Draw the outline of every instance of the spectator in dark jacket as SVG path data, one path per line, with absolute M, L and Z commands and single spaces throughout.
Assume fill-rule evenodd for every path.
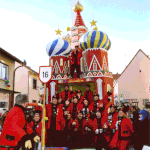
M 137 135 L 134 139 L 136 144 L 135 144 L 134 148 L 137 150 L 142 150 L 143 146 L 145 145 L 149 146 L 150 144 L 150 129 L 148 117 L 148 112 L 145 110 L 140 110 L 139 113 L 139 121 L 137 125 Z

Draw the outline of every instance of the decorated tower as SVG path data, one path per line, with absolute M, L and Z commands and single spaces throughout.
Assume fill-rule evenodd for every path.
M 74 49 L 75 45 L 79 45 L 79 40 L 82 35 L 88 31 L 87 27 L 85 25 L 81 15 L 80 12 L 82 12 L 83 8 L 83 7 L 79 2 L 79 0 L 76 5 L 75 5 L 73 9 L 76 14 L 76 16 L 75 20 L 74 25 L 71 29 L 71 48 Z

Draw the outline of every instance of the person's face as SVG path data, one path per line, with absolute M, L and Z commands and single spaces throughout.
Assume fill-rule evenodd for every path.
M 87 87 L 86 86 L 86 90 L 89 90 L 91 88 Z
M 139 120 L 141 120 L 142 116 L 142 114 L 139 114 Z
M 52 103 L 56 105 L 57 103 L 57 99 L 55 98 L 53 98 Z
M 26 109 L 28 107 L 29 101 L 25 103 L 24 106 Z
M 76 103 L 78 102 L 78 99 L 76 98 L 74 98 L 73 102 Z
M 120 110 L 118 115 L 121 117 L 125 116 L 124 115 L 124 112 L 121 110 Z
M 62 98 L 59 98 L 58 103 L 61 103 L 62 102 Z
M 68 90 L 68 86 L 65 86 L 65 90 Z
M 101 113 L 100 112 L 96 112 L 96 114 L 97 118 L 101 118 Z
M 95 96 L 94 99 L 96 101 L 99 99 L 98 96 Z
M 78 113 L 78 117 L 77 115 L 78 119 L 82 119 L 83 115 L 82 113 Z
M 79 48 L 77 47 L 75 47 L 76 52 Z
M 112 113 L 115 111 L 114 107 L 110 107 L 112 108 L 110 109 Z
M 72 119 L 71 118 L 71 114 L 68 114 L 67 117 L 68 120 Z
M 70 100 L 66 100 L 65 103 L 66 106 L 68 106 L 70 102 L 68 101 Z
M 84 105 L 87 106 L 88 105 L 88 101 L 86 100 L 84 100 Z
M 40 116 L 39 115 L 35 115 L 33 119 L 34 119 L 35 122 L 38 122 L 40 120 Z

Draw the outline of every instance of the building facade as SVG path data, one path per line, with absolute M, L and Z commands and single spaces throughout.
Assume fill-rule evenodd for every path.
M 118 84 L 118 91 L 119 99 L 123 99 L 122 98 L 126 101 L 135 101 L 139 102 L 138 105 L 140 109 L 143 109 L 145 103 L 149 102 L 150 94 L 150 58 L 141 50 L 139 50 L 128 65 L 124 70 L 121 75 L 117 80 Z
M 20 93 L 17 91 L 13 91 L 13 75 L 15 68 L 15 62 L 22 63 L 22 61 L 21 61 L 17 58 L 6 51 L 4 49 L 0 48 L 0 107 L 1 109 L 5 109 L 9 110 L 11 109 L 13 105 L 12 102 L 13 96 L 13 92 L 16 93 Z
M 21 67 L 16 70 L 15 77 L 15 90 L 18 91 L 23 94 L 27 94 L 29 98 L 29 102 L 31 103 L 34 102 L 38 102 L 39 100 L 39 89 L 42 85 L 42 84 L 39 79 L 38 77 L 38 73 L 30 68 L 31 67 L 24 66 L 22 67 Z M 16 68 L 22 64 L 15 62 L 15 66 Z M 16 97 L 17 94 L 16 93 L 14 97 Z

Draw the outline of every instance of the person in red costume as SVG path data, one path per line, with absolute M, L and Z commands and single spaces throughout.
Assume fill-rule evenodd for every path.
M 90 138 L 89 137 L 91 137 L 91 133 L 90 136 L 89 135 L 89 134 L 87 133 L 92 132 L 93 124 L 92 120 L 87 118 L 88 119 L 84 119 L 83 117 L 83 113 L 82 111 L 78 111 L 78 113 L 77 117 L 72 123 L 71 125 L 70 123 L 70 127 L 73 131 L 74 132 L 72 136 L 73 136 L 73 143 L 72 143 L 74 147 L 79 148 L 85 147 L 85 144 L 86 140 Z M 87 137 L 87 138 L 85 138 L 85 134 L 88 134 Z M 89 139 L 88 141 L 86 142 L 89 142 Z
M 95 119 L 97 110 L 100 110 L 101 112 L 105 109 L 104 108 L 103 104 L 101 100 L 99 100 L 99 95 L 97 94 L 94 95 L 94 100 L 92 104 L 89 106 L 90 112 L 90 117 L 93 121 Z
M 89 102 L 85 97 L 83 100 L 83 105 L 82 103 L 80 108 L 83 113 L 83 118 L 85 118 L 90 116 L 89 107 Z
M 93 93 L 90 89 L 90 85 L 86 85 L 86 91 L 84 93 L 84 97 L 89 100 L 89 104 L 91 104 L 93 101 Z
M 69 88 L 69 86 L 67 85 L 65 85 L 65 91 L 62 91 L 59 95 L 61 98 L 62 96 L 62 102 L 64 105 L 65 100 L 69 99 L 70 101 L 72 97 L 70 92 L 72 92 L 68 90 Z
M 108 123 L 111 131 L 110 132 L 111 136 L 111 140 L 114 135 L 116 128 L 116 123 L 118 119 L 118 112 L 116 112 L 116 108 L 117 109 L 114 105 L 110 105 L 110 113 L 108 115 Z
M 17 95 L 15 100 L 16 102 L 15 106 L 11 109 L 6 118 L 4 122 L 3 129 L 1 136 L 0 145 L 15 146 L 17 146 L 18 150 L 21 146 L 23 150 L 26 148 L 31 149 L 33 146 L 31 142 L 32 140 L 36 142 L 40 141 L 40 137 L 35 134 L 29 125 L 26 121 L 26 115 L 25 117 L 26 111 L 26 109 L 28 105 L 28 96 L 24 94 L 21 94 Z M 3 149 L 2 147 L 1 149 Z
M 82 52 L 83 51 L 79 50 L 79 46 L 77 45 L 76 44 L 75 49 L 76 50 L 72 51 L 71 56 L 71 77 L 74 78 L 74 74 L 75 68 L 77 73 L 77 78 L 80 78 L 80 71 L 81 73 L 80 68 L 80 60 L 82 56 Z
M 77 113 L 80 109 L 81 110 L 82 105 L 78 103 L 78 98 L 75 96 L 74 95 L 73 101 L 74 102 L 70 104 L 70 108 L 69 109 L 71 112 L 72 118 L 73 120 L 76 119 L 77 115 Z
M 82 91 L 80 90 L 78 90 L 77 95 L 78 99 L 78 103 L 81 104 L 83 103 L 84 96 L 82 96 Z
M 52 146 L 58 146 L 59 144 L 60 137 L 59 135 L 61 130 L 63 130 L 65 124 L 63 116 L 63 112 L 61 107 L 57 105 L 57 100 L 55 96 L 53 96 L 52 103 L 53 104 L 47 104 L 46 107 L 46 116 L 48 117 L 47 130 L 47 141 L 46 145 L 47 147 Z
M 93 122 L 93 131 L 95 132 L 96 150 L 102 150 L 102 148 L 108 149 L 108 142 L 110 141 L 109 134 L 109 130 L 108 126 L 107 119 L 104 115 L 102 118 L 102 113 L 98 110 L 96 113 L 96 117 Z
M 70 101 L 68 100 L 66 100 L 64 105 L 61 107 L 63 111 L 63 115 L 65 119 L 66 116 L 68 116 L 68 112 L 70 111 Z
M 40 138 L 41 141 L 42 124 L 41 117 L 40 118 L 41 111 L 40 110 L 36 110 L 35 112 L 34 110 L 34 114 L 33 121 L 29 123 L 30 126 L 35 134 L 37 134 Z M 36 146 L 39 150 L 41 146 L 41 142 L 37 143 L 39 144 L 36 144 Z M 47 136 L 45 133 L 45 141 L 46 143 L 46 138 Z
M 126 150 L 131 139 L 131 133 L 135 132 L 133 130 L 133 126 L 130 119 L 128 117 L 127 119 L 126 112 L 125 110 L 120 110 L 118 116 L 118 120 L 116 124 L 116 130 L 117 130 L 114 135 L 114 136 L 109 145 L 112 148 L 118 148 L 120 150 Z

